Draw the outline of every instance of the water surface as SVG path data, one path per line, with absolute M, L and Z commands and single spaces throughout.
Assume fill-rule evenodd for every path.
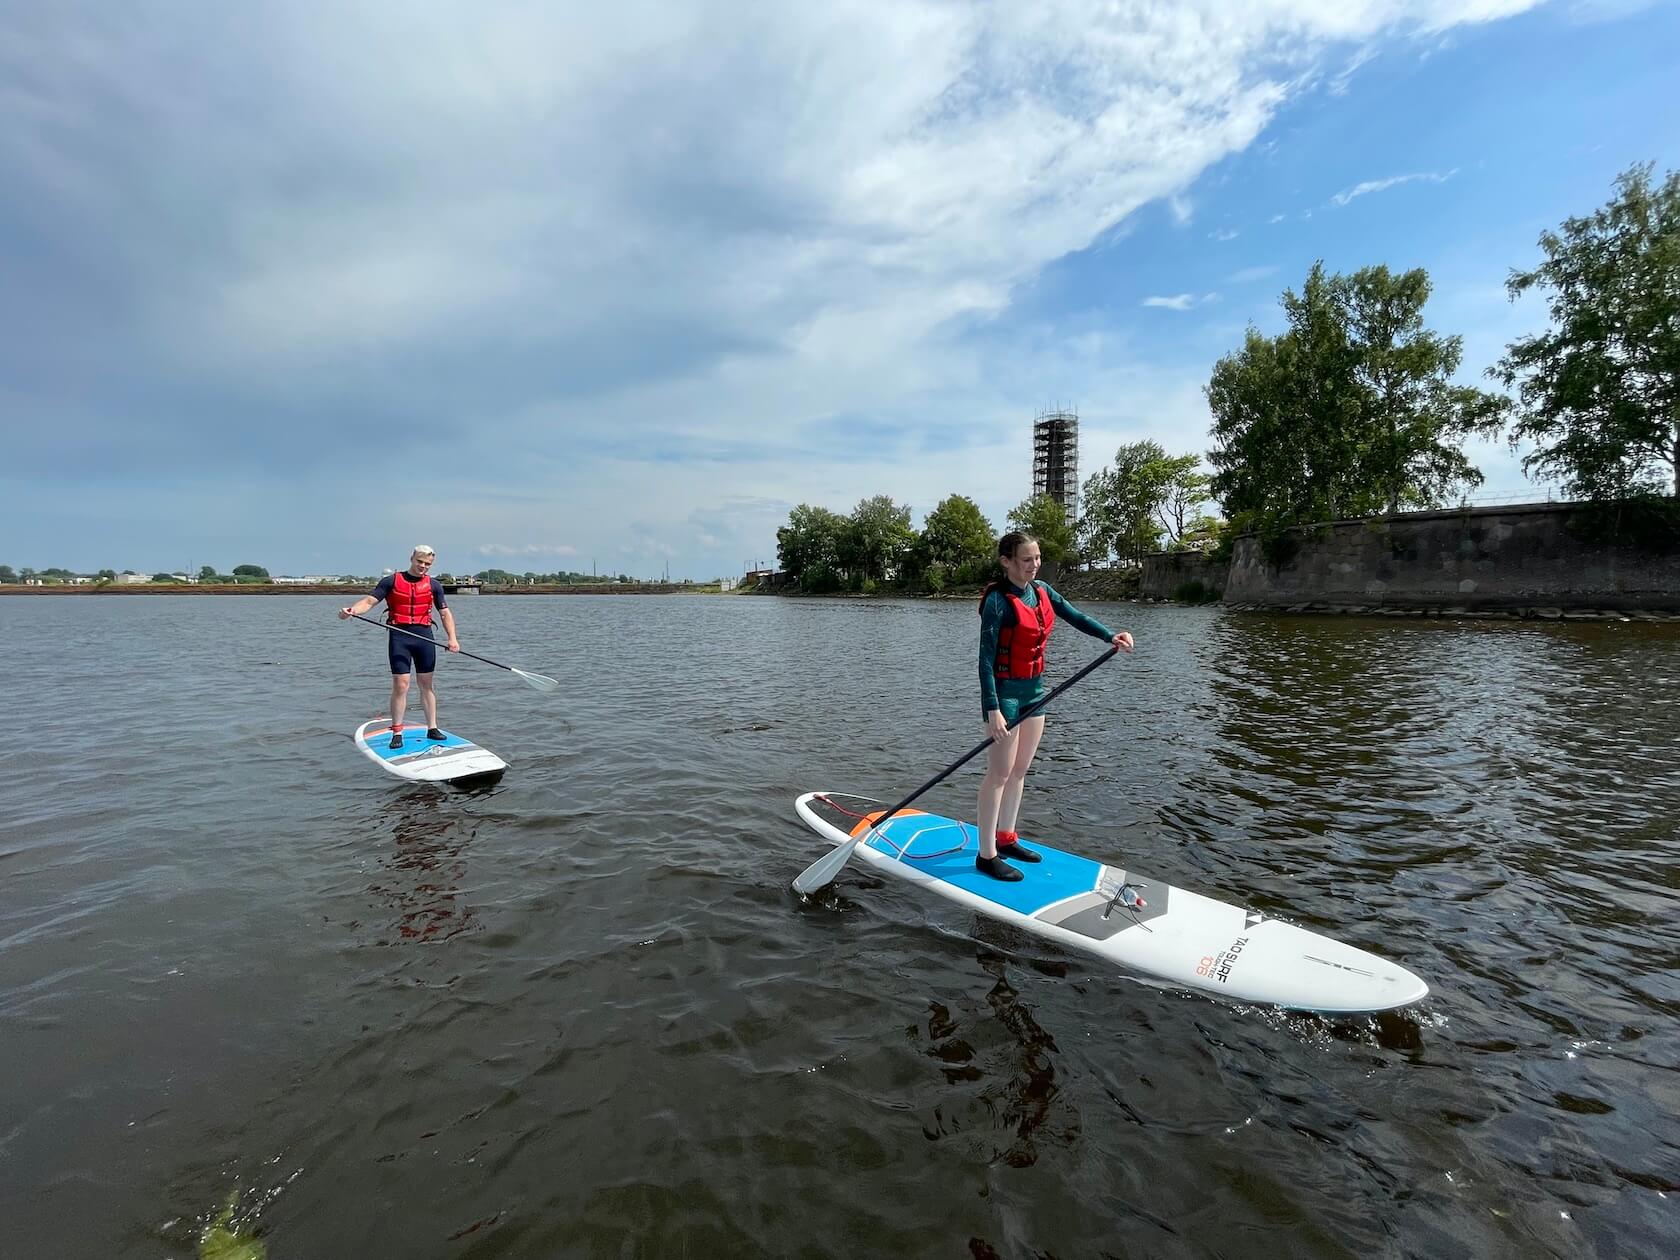
M 1430 999 L 1402 1015 L 1332 1023 L 1163 990 L 853 868 L 810 905 L 787 885 L 820 851 L 791 808 L 812 787 L 901 797 L 979 739 L 971 603 L 682 597 L 484 597 L 455 600 L 464 647 L 568 682 L 554 697 L 460 657 L 439 666 L 442 719 L 514 763 L 500 785 L 478 794 L 398 784 L 356 754 L 348 734 L 386 704 L 381 635 L 333 617 L 334 597 L 43 597 L 0 599 L 9 670 L 0 811 L 0 1254 L 186 1256 L 230 1193 L 273 1257 L 706 1256 L 1358 1256 L 1672 1254 L 1680 1192 L 1680 948 L 1675 945 L 1680 635 L 1672 626 L 1311 619 L 1153 606 L 1088 605 L 1140 642 L 1058 703 L 1029 789 L 1021 830 L 1392 956 L 1431 982 Z M 977 764 L 929 794 L 927 807 L 971 817 Z M 1063 626 L 1052 647 L 1052 676 L 1066 677 L 1101 649 Z

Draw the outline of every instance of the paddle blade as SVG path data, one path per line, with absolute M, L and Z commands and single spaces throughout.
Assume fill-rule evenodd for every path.
M 830 884 L 847 864 L 861 837 L 854 837 L 831 850 L 800 874 L 793 882 L 793 889 L 802 895 L 810 896 Z
M 542 692 L 552 692 L 559 687 L 558 681 L 552 678 L 510 667 L 510 671 L 535 690 Z

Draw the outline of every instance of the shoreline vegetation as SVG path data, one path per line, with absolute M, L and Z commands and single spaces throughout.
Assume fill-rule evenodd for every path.
M 128 584 L 108 583 L 67 583 L 32 585 L 20 583 L 0 583 L 0 595 L 42 596 L 47 595 L 278 595 L 367 594 L 373 583 L 299 583 L 295 582 L 207 583 L 172 583 L 152 582 Z M 478 585 L 472 594 L 517 595 L 540 594 L 720 594 L 719 582 L 704 583 L 630 583 Z M 466 593 L 456 592 L 457 597 L 465 597 Z

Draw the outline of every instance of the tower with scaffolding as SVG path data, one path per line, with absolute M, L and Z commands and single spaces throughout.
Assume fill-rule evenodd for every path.
M 1070 525 L 1079 518 L 1078 440 L 1078 415 L 1076 410 L 1057 408 L 1040 412 L 1033 422 L 1034 450 L 1033 477 L 1033 495 L 1047 494 L 1062 506 Z

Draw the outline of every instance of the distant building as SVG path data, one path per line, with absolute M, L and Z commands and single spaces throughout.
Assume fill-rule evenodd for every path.
M 1042 412 L 1033 421 L 1034 449 L 1033 476 L 1033 495 L 1048 495 L 1062 506 L 1069 524 L 1079 519 L 1078 416 L 1077 411 L 1056 409 Z
M 117 575 L 115 579 L 116 584 L 141 584 L 148 583 L 152 580 L 153 574 L 129 573 L 125 572 Z

